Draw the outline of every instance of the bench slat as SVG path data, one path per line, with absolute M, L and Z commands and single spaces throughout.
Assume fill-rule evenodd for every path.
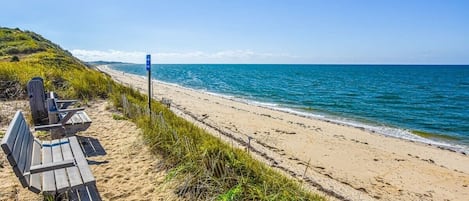
M 32 136 L 31 139 L 28 149 L 28 153 L 29 153 L 28 157 L 26 157 L 24 171 L 22 172 L 26 173 L 29 172 L 30 168 L 31 164 L 32 166 L 33 150 L 33 145 L 35 142 L 34 136 Z M 24 180 L 26 181 L 27 185 L 22 187 L 29 187 L 30 183 L 30 175 L 26 175 L 25 177 L 24 175 Z
M 83 118 L 84 120 L 85 118 L 86 123 L 91 123 L 92 122 L 90 118 L 87 114 L 86 112 L 82 112 L 81 114 Z
M 21 118 L 21 122 L 20 126 L 18 130 L 18 135 L 16 138 L 15 143 L 13 146 L 13 153 L 10 154 L 13 155 L 14 162 L 10 164 L 14 164 L 14 166 L 18 165 L 18 159 L 20 158 L 21 148 L 22 143 L 23 145 L 23 140 L 26 135 L 25 132 L 29 132 L 28 126 L 24 120 L 25 119 Z
M 76 161 L 80 172 L 81 173 L 84 184 L 95 183 L 95 179 L 90 169 L 82 151 L 77 139 L 75 136 L 69 138 L 71 148 Z
M 54 170 L 54 174 L 56 183 L 56 188 L 58 192 L 64 192 L 69 186 L 69 184 L 66 172 L 64 168 L 60 169 Z M 62 149 L 61 151 L 62 144 L 60 140 L 57 139 L 52 141 L 52 150 L 53 162 L 60 162 L 65 160 L 63 160 Z M 68 141 L 67 141 L 62 145 L 69 145 Z
M 31 166 L 36 165 L 40 165 L 42 160 L 41 153 L 41 143 L 35 140 L 34 139 L 32 150 L 33 150 L 32 153 Z M 30 185 L 29 190 L 36 193 L 40 193 L 42 189 L 42 184 L 41 179 L 42 173 L 36 173 L 38 174 L 34 174 L 30 175 Z
M 71 112 L 67 112 L 65 116 L 62 118 L 61 118 L 60 122 L 64 124 L 64 125 L 68 123 L 70 119 L 72 121 L 72 125 L 75 120 L 72 120 L 72 118 L 76 115 L 76 111 L 69 111 Z
M 78 167 L 74 166 L 76 167 L 72 167 L 66 168 L 66 169 L 69 179 L 70 185 L 71 187 L 78 186 L 83 184 L 80 173 L 78 169 Z M 61 144 L 63 159 L 66 160 L 73 160 L 73 154 L 70 147 L 69 139 L 67 137 L 66 139 L 62 139 L 60 140 Z M 69 142 L 66 144 L 64 144 L 64 142 Z
M 24 175 L 27 164 L 31 160 L 32 144 L 34 138 L 30 132 L 29 133 L 29 129 L 27 129 L 28 131 L 26 135 L 23 140 L 21 151 L 17 167 L 22 174 L 20 177 L 18 177 L 23 187 L 25 187 L 29 186 L 29 178 L 25 177 Z M 29 163 L 28 166 L 30 165 Z
M 18 135 L 18 130 L 20 126 L 21 122 L 22 121 L 18 121 L 20 117 L 21 116 L 22 116 L 20 111 L 17 111 L 14 116 L 14 117 L 7 130 L 7 131 L 4 136 L 1 143 L 1 146 L 3 150 L 6 155 L 10 155 L 12 153 L 13 149 L 13 145 Z
M 52 169 L 51 171 L 43 172 L 42 175 L 42 182 L 43 192 L 50 194 L 56 191 L 55 184 L 55 179 L 54 172 Z M 50 146 L 42 146 L 42 164 L 45 164 L 50 163 L 53 161 L 52 156 L 52 147 Z M 49 141 L 43 141 L 43 144 L 51 144 L 51 142 Z
M 81 114 L 83 113 L 78 113 L 74 116 L 76 116 L 78 121 L 79 121 L 80 124 L 83 124 L 87 121 L 83 119 Z
M 79 119 L 78 115 L 74 114 L 70 119 L 70 121 L 74 122 L 71 124 L 80 124 L 82 122 L 81 119 Z

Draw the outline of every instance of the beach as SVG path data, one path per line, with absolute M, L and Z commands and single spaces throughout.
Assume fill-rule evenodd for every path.
M 258 106 L 211 94 L 153 80 L 153 98 L 160 100 L 164 98 L 172 99 L 171 107 L 172 111 L 232 145 L 250 151 L 252 156 L 279 170 L 303 182 L 306 187 L 327 196 L 331 199 L 357 200 L 465 200 L 469 195 L 469 158 L 465 153 L 457 152 L 422 143 L 386 136 L 361 128 L 343 125 L 309 117 Z M 144 77 L 113 70 L 104 65 L 97 68 L 109 75 L 118 82 L 147 93 L 147 82 Z M 246 144 L 250 141 L 250 147 Z

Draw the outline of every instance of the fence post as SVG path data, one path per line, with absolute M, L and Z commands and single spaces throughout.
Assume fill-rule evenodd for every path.
M 306 166 L 305 170 L 303 174 L 303 179 L 305 177 L 307 170 L 309 167 L 309 163 L 310 165 L 311 158 L 310 158 Z

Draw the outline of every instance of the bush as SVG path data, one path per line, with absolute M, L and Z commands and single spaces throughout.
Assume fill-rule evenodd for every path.
M 10 61 L 11 62 L 19 62 L 20 61 L 18 55 L 17 57 L 16 55 L 12 57 Z
M 6 53 L 11 55 L 14 54 L 19 54 L 20 52 L 18 48 L 14 47 L 10 47 L 5 50 Z

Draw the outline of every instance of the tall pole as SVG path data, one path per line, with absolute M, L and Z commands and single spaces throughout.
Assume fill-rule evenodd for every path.
M 152 98 L 151 89 L 151 56 L 152 55 L 148 54 L 146 56 L 146 68 L 148 76 L 148 106 L 149 110 L 150 120 L 151 122 L 151 102 Z

